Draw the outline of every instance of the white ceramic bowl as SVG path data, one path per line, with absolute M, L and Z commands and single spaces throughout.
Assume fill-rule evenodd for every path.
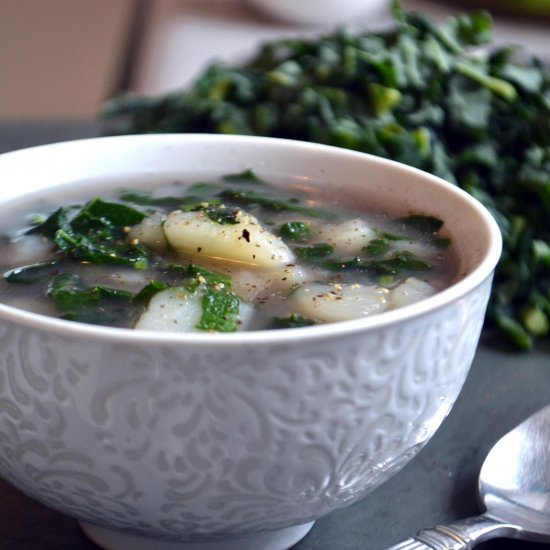
M 197 135 L 154 135 L 91 139 L 39 147 L 0 155 L 1 203 L 62 184 L 76 188 L 94 183 L 99 194 L 104 180 L 153 182 L 183 175 L 200 178 L 251 169 L 282 186 L 295 182 L 327 188 L 353 204 L 391 205 L 395 214 L 420 210 L 445 219 L 465 276 L 449 289 L 416 304 L 368 318 L 321 326 L 230 334 L 166 334 L 97 327 L 58 320 L 0 305 L 0 474 L 30 496 L 77 519 L 93 541 L 108 549 L 173 550 L 280 550 L 289 547 L 306 534 L 315 519 L 358 500 L 396 473 L 425 445 L 449 411 L 461 389 L 475 352 L 501 243 L 497 226 L 485 209 L 464 192 L 426 173 L 364 154 L 312 144 L 263 138 Z
M 336 2 L 332 0 L 246 0 L 254 7 L 268 16 L 287 23 L 309 26 L 334 26 L 353 22 L 359 20 L 368 22 L 372 20 L 376 21 L 382 16 L 388 17 L 390 10 L 390 0 L 340 0 Z

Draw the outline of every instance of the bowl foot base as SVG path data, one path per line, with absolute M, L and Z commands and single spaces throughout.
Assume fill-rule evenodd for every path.
M 314 522 L 286 528 L 274 531 L 242 537 L 216 541 L 198 542 L 186 542 L 166 541 L 130 534 L 108 529 L 84 522 L 79 522 L 81 529 L 90 540 L 105 550 L 241 550 L 287 550 L 301 540 L 310 530 Z

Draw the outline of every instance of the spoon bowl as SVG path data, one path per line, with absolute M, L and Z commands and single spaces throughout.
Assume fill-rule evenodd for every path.
M 518 526 L 523 538 L 530 538 L 541 542 L 550 541 L 550 465 L 548 447 L 550 439 L 550 406 L 547 406 L 526 420 L 499 440 L 488 455 L 480 472 L 479 485 L 480 498 L 487 508 L 487 514 L 500 521 Z
M 539 542 L 550 542 L 550 467 L 548 441 L 550 441 L 550 406 L 546 406 L 501 438 L 493 447 L 486 458 L 480 472 L 478 487 L 479 496 L 485 511 L 482 515 L 420 531 L 417 535 L 389 548 L 388 550 L 457 550 L 469 549 L 479 543 L 491 538 L 502 537 L 517 538 Z

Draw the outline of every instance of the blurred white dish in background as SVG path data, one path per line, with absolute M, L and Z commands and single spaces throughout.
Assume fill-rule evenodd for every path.
M 390 0 L 384 0 L 257 0 L 246 0 L 253 6 L 269 16 L 279 20 L 291 23 L 312 26 L 336 25 L 351 22 L 355 18 L 371 16 L 378 16 L 382 13 L 386 14 L 390 9 Z

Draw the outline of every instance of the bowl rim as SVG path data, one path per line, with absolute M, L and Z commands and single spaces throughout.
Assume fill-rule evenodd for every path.
M 461 299 L 490 278 L 500 258 L 502 247 L 502 236 L 496 221 L 486 208 L 475 198 L 457 186 L 432 174 L 399 162 L 370 154 L 329 145 L 282 138 L 234 135 L 206 134 L 174 134 L 166 133 L 95 137 L 57 142 L 15 150 L 0 155 L 0 169 L 3 161 L 16 159 L 40 150 L 47 152 L 54 148 L 72 147 L 84 144 L 116 142 L 174 142 L 199 141 L 207 143 L 218 142 L 244 145 L 250 143 L 317 150 L 322 154 L 337 155 L 350 158 L 359 157 L 368 162 L 409 172 L 445 188 L 446 192 L 457 196 L 479 215 L 486 229 L 488 239 L 488 250 L 476 268 L 451 286 L 415 303 L 370 316 L 349 320 L 296 328 L 267 329 L 229 333 L 208 333 L 194 332 L 172 333 L 94 325 L 60 319 L 19 309 L 0 302 L 0 319 L 30 328 L 71 337 L 127 344 L 133 343 L 178 346 L 190 346 L 208 347 L 217 345 L 230 346 L 290 343 L 308 340 L 331 338 L 386 328 L 391 325 L 401 324 L 411 319 L 422 317 Z M 0 204 L 4 201 L 0 191 Z

